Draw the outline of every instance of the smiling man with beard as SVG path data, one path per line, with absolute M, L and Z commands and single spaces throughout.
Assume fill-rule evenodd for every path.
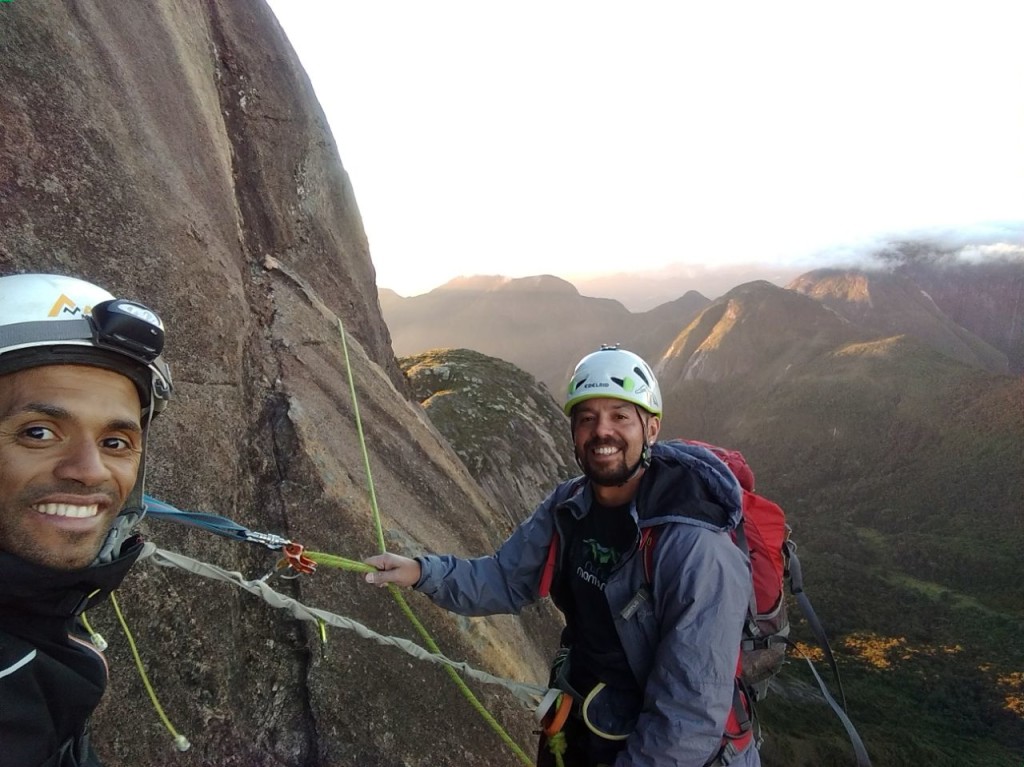
M 87 282 L 58 275 L 25 274 L 0 278 L 0 766 L 97 767 L 100 763 L 88 743 L 87 722 L 106 688 L 107 668 L 101 653 L 86 640 L 77 620 L 85 609 L 101 602 L 117 587 L 142 551 L 142 540 L 131 531 L 145 511 L 142 503 L 146 438 L 151 419 L 165 407 L 171 392 L 170 374 L 161 356 L 164 338 L 162 322 L 152 311 L 137 303 L 116 299 L 108 292 Z
M 575 456 L 584 475 L 560 485 L 493 555 L 472 559 L 427 554 L 413 559 L 388 553 L 366 559 L 379 570 L 365 575 L 368 583 L 413 586 L 444 608 L 467 616 L 515 612 L 549 593 L 566 622 L 550 684 L 564 693 L 564 717 L 549 716 L 538 754 L 538 767 L 557 764 L 551 747 L 564 741 L 564 767 L 702 767 L 727 764 L 754 767 L 760 764 L 745 697 L 737 679 L 742 628 L 752 594 L 749 561 L 729 535 L 741 518 L 741 490 L 729 468 L 707 449 L 677 441 L 657 443 L 663 406 L 659 386 L 651 367 L 636 354 L 616 347 L 604 347 L 580 360 L 568 385 L 564 409 L 570 420 Z M 653 540 L 645 531 L 660 528 L 651 555 L 641 549 Z

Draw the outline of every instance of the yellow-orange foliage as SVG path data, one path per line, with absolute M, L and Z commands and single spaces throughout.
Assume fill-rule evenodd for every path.
M 927 646 L 910 646 L 905 637 L 883 637 L 872 634 L 858 634 L 847 637 L 844 644 L 848 651 L 878 669 L 890 669 L 895 661 L 905 661 L 921 655 L 932 656 L 939 654 L 954 654 L 962 651 L 961 645 Z
M 803 656 L 811 660 L 816 662 L 824 660 L 824 653 L 822 649 L 816 645 L 814 646 L 798 641 L 799 642 L 795 642 L 797 652 Z
M 999 685 L 1009 689 L 1005 699 L 1007 710 L 1024 719 L 1024 672 L 1013 672 L 997 678 Z

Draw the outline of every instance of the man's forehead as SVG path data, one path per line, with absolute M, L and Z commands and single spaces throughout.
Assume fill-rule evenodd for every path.
M 77 365 L 45 365 L 20 370 L 0 376 L 0 417 L 6 417 L 12 413 L 29 409 L 43 412 L 47 406 L 63 410 L 63 401 L 70 397 L 71 401 L 101 401 L 107 411 L 121 411 L 124 416 L 130 414 L 136 418 L 141 416 L 141 402 L 136 388 L 131 379 L 119 373 L 98 367 Z M 51 401 L 55 396 L 58 401 Z

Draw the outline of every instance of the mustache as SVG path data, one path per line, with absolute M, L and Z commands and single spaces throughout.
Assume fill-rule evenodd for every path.
M 601 447 L 610 446 L 625 451 L 626 447 L 626 443 L 622 440 L 611 437 L 593 437 L 584 444 L 584 450 L 589 450 Z

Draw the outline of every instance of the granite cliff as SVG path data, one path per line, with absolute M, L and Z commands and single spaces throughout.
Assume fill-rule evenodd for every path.
M 153 430 L 148 491 L 180 508 L 224 514 L 255 530 L 277 533 L 319 550 L 359 559 L 378 550 L 339 323 L 344 326 L 374 481 L 389 548 L 409 554 L 425 549 L 477 554 L 493 548 L 507 522 L 411 398 L 379 309 L 375 276 L 353 191 L 309 82 L 272 13 L 262 1 L 222 0 L 94 4 L 93 2 L 0 4 L 0 272 L 44 271 L 78 275 L 152 306 L 166 321 L 176 397 Z M 111 687 L 94 721 L 94 743 L 108 767 L 200 766 L 517 764 L 516 759 L 437 667 L 333 629 L 324 645 L 317 630 L 231 587 L 142 563 L 125 582 L 120 598 L 163 707 L 193 748 L 176 754 L 143 690 L 111 610 L 99 609 L 88 618 L 110 643 Z M 503 676 L 534 683 L 546 678 L 547 650 L 528 634 L 539 612 L 520 622 L 508 618 L 455 620 L 412 594 L 411 602 L 447 654 Z M 278 589 L 311 605 L 349 616 L 385 634 L 416 636 L 386 592 L 368 587 L 352 574 L 324 569 L 294 581 L 274 579 Z M 149 519 L 143 532 L 158 545 L 256 578 L 274 569 L 278 554 Z M 485 686 L 477 692 L 517 741 L 531 747 L 532 715 L 500 688 Z

